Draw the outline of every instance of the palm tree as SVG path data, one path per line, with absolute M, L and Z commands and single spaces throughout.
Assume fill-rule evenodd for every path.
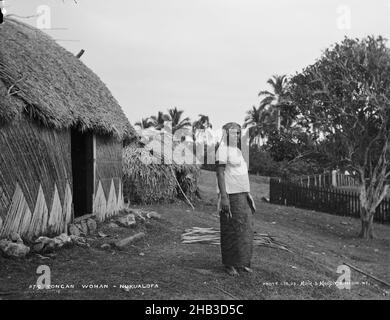
M 211 151 L 215 145 L 212 133 L 206 129 L 212 129 L 212 125 L 210 122 L 209 117 L 203 114 L 198 114 L 198 120 L 194 121 L 192 125 L 192 133 L 193 141 L 195 142 L 194 147 L 194 153 L 197 154 L 199 146 L 203 145 L 203 159 L 198 156 L 199 161 L 203 161 L 203 162 L 207 167 L 209 152 L 209 147 Z
M 280 132 L 281 124 L 281 110 L 289 105 L 288 80 L 286 75 L 275 75 L 266 82 L 272 87 L 272 91 L 260 91 L 258 95 L 264 97 L 261 101 L 260 106 L 265 109 L 275 118 L 276 126 L 277 131 Z M 287 122 L 291 120 L 283 119 Z
M 199 129 L 203 130 L 208 128 L 212 128 L 212 124 L 211 124 L 208 116 L 201 114 L 199 114 L 199 119 L 195 121 L 194 122 L 192 125 L 194 131 Z
M 243 125 L 244 128 L 249 128 L 250 144 L 254 143 L 258 144 L 260 143 L 260 139 L 264 139 L 272 130 L 273 124 L 273 115 L 265 107 L 265 105 L 260 105 L 257 109 L 254 105 L 250 110 L 247 111 L 247 116 L 245 117 L 245 121 Z
M 182 129 L 188 127 L 192 126 L 191 125 L 190 119 L 187 117 L 183 119 L 181 119 L 182 116 L 184 112 L 183 110 L 178 110 L 176 106 L 175 108 L 168 109 L 169 120 L 172 121 L 172 134 L 174 134 L 177 130 Z
M 142 118 L 141 121 L 135 123 L 135 126 L 137 126 L 141 128 L 142 129 L 146 129 L 152 127 L 153 127 L 153 121 L 149 118 Z
M 201 135 L 206 132 L 204 131 L 209 128 L 212 129 L 212 124 L 211 124 L 208 116 L 201 114 L 199 114 L 199 119 L 193 122 L 192 127 L 193 140 L 196 141 L 197 137 L 197 134 L 201 133 Z
M 164 112 L 159 111 L 157 115 L 158 116 L 151 116 L 149 119 L 152 124 L 152 126 L 158 130 L 160 130 L 164 128 L 164 125 L 166 121 L 170 121 L 171 120 L 169 115 L 162 113 Z

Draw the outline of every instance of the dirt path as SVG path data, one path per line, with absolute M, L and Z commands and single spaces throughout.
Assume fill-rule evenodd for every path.
M 244 274 L 237 278 L 231 278 L 224 273 L 221 267 L 219 247 L 214 245 L 184 245 L 179 242 L 183 230 L 190 227 L 219 227 L 215 207 L 215 175 L 211 172 L 202 172 L 201 189 L 203 200 L 196 204 L 196 211 L 191 211 L 184 203 L 150 206 L 162 215 L 162 219 L 151 221 L 134 229 L 112 228 L 106 224 L 100 229 L 112 237 L 120 237 L 144 230 L 148 236 L 123 251 L 100 249 L 104 239 L 90 239 L 91 248 L 75 247 L 58 251 L 53 259 L 42 259 L 33 255 L 22 261 L 0 258 L 0 298 L 7 299 L 162 299 L 359 299 L 389 299 L 382 287 L 352 271 L 352 281 L 363 283 L 352 286 L 352 290 L 339 290 L 333 285 L 339 275 L 335 271 L 342 262 L 349 262 L 383 279 L 390 279 L 389 265 L 390 259 L 390 226 L 376 225 L 377 240 L 365 242 L 355 238 L 359 227 L 359 221 L 331 215 L 292 208 L 272 205 L 261 201 L 261 197 L 267 195 L 268 185 L 252 183 L 252 190 L 258 209 L 254 222 L 256 231 L 276 236 L 288 245 L 294 253 L 263 247 L 255 247 L 253 259 L 254 274 Z M 52 284 L 73 285 L 72 289 L 37 291 L 28 288 L 35 283 L 37 278 L 36 269 L 42 263 L 51 268 Z M 82 288 L 87 285 L 106 286 L 106 288 Z M 120 286 L 127 285 L 129 290 L 124 289 Z

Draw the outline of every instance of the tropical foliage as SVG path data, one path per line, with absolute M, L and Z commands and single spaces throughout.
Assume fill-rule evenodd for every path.
M 250 143 L 251 145 L 254 143 L 259 145 L 262 139 L 266 138 L 269 132 L 271 132 L 273 127 L 273 123 L 271 114 L 262 107 L 261 106 L 257 108 L 254 105 L 247 113 L 245 118 L 243 128 L 249 128 Z
M 178 110 L 176 107 L 168 110 L 169 119 L 172 123 L 172 133 L 174 133 L 178 130 L 179 130 L 191 127 L 191 123 L 190 118 L 187 117 L 183 119 L 182 120 L 182 116 L 184 111 L 182 110 Z
M 390 51 L 383 38 L 369 37 L 361 40 L 347 38 L 343 41 L 326 50 L 321 58 L 314 64 L 306 68 L 292 79 L 291 97 L 299 109 L 302 119 L 301 123 L 307 133 L 315 136 L 319 131 L 321 135 L 313 145 L 319 153 L 326 155 L 334 165 L 350 169 L 359 176 L 360 184 L 361 219 L 362 223 L 361 236 L 365 238 L 373 238 L 373 217 L 377 207 L 388 192 L 389 186 L 385 182 L 390 176 Z
M 208 128 L 212 128 L 212 124 L 210 122 L 209 117 L 203 114 L 199 114 L 199 116 L 198 120 L 194 121 L 194 122 L 192 125 L 194 131 L 199 130 L 204 130 Z
M 275 131 L 277 132 L 286 131 L 294 124 L 294 119 L 297 114 L 297 110 L 291 102 L 289 88 L 289 83 L 286 75 L 275 75 L 266 82 L 272 89 L 258 92 L 259 97 L 262 97 L 258 107 L 254 106 L 248 111 L 244 121 L 244 127 L 249 129 L 251 144 L 261 144 L 261 142 L 266 141 L 270 134 Z
M 141 121 L 135 123 L 135 126 L 137 126 L 141 128 L 142 129 L 146 129 L 154 126 L 154 125 L 153 121 L 149 118 L 142 118 Z
M 290 124 L 292 119 L 289 116 L 289 111 L 290 103 L 288 87 L 288 80 L 286 75 L 275 75 L 269 79 L 268 79 L 267 83 L 271 88 L 271 90 L 259 91 L 259 97 L 263 97 L 260 103 L 260 108 L 263 112 L 267 112 L 273 120 L 276 130 L 280 131 L 282 124 L 286 127 Z
M 165 126 L 169 125 L 172 129 L 172 134 L 181 129 L 191 128 L 191 123 L 190 118 L 187 117 L 183 119 L 182 117 L 184 112 L 183 110 L 179 110 L 176 106 L 175 108 L 168 109 L 168 113 L 166 113 L 159 111 L 157 115 L 151 116 L 147 118 L 143 118 L 140 122 L 137 122 L 134 124 L 142 129 L 153 128 L 157 130 L 162 130 Z

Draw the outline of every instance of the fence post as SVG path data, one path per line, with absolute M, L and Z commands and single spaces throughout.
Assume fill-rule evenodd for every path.
M 331 182 L 333 187 L 337 187 L 337 171 L 335 170 L 333 170 L 331 174 L 332 174 L 332 182 Z

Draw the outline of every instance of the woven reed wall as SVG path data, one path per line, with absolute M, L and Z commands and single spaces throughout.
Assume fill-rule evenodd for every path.
M 100 221 L 102 221 L 116 213 L 123 208 L 122 174 L 122 143 L 114 138 L 107 136 L 96 136 L 96 160 L 95 183 L 94 213 Z
M 22 119 L 7 125 L 0 125 L 0 238 L 8 236 L 13 231 L 18 232 L 24 239 L 30 239 L 43 234 L 57 234 L 66 230 L 66 226 L 72 220 L 72 185 L 70 135 L 70 131 L 56 131 L 38 125 L 26 119 Z

